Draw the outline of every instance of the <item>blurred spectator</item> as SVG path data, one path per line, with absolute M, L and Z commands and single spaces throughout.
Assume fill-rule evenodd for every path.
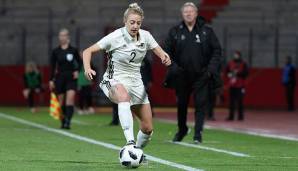
M 82 67 L 79 73 L 78 80 L 79 99 L 79 107 L 78 114 L 82 115 L 85 114 L 92 114 L 95 112 L 93 107 L 92 106 L 92 81 L 89 81 L 85 76 L 84 72 L 84 68 Z M 95 70 L 93 66 L 91 68 Z M 82 55 L 81 56 L 82 58 Z
M 248 74 L 248 69 L 247 65 L 242 59 L 241 54 L 239 51 L 235 51 L 234 54 L 233 58 L 228 64 L 226 68 L 226 73 L 229 80 L 229 93 L 230 97 L 229 112 L 229 116 L 225 120 L 230 121 L 234 120 L 235 107 L 237 106 L 238 108 L 238 120 L 242 121 L 243 119 L 244 121 L 244 114 L 243 99 L 245 92 L 245 79 L 247 78 Z
M 36 113 L 36 109 L 34 99 L 35 94 L 39 94 L 41 91 L 41 75 L 35 63 L 33 62 L 28 62 L 26 65 L 25 69 L 24 80 L 25 89 L 23 90 L 23 94 L 24 96 L 27 100 L 32 113 Z
M 218 69 L 221 62 L 221 48 L 218 40 L 212 28 L 206 25 L 204 17 L 198 17 L 198 9 L 193 3 L 187 2 L 182 6 L 181 10 L 183 21 L 176 26 L 170 29 L 168 36 L 165 43 L 165 49 L 172 59 L 173 63 L 169 68 L 165 82 L 165 86 L 171 88 L 175 88 L 176 92 L 178 109 L 177 113 L 178 123 L 178 130 L 173 139 L 173 141 L 181 141 L 187 134 L 189 130 L 187 126 L 187 110 L 190 96 L 192 92 L 194 93 L 195 109 L 195 125 L 194 138 L 193 136 L 194 143 L 202 143 L 202 133 L 206 110 L 208 103 L 208 85 L 211 80 L 216 81 L 211 85 L 215 88 L 220 77 L 219 76 Z
M 59 37 L 59 46 L 52 51 L 51 60 L 51 75 L 49 83 L 49 87 L 51 91 L 55 91 L 58 96 L 59 103 L 62 107 L 64 117 L 61 121 L 61 129 L 70 129 L 71 121 L 74 112 L 74 108 L 75 96 L 77 88 L 77 82 L 79 71 L 81 66 L 80 57 L 78 49 L 70 45 L 70 40 L 69 31 L 64 28 L 59 31 L 58 39 Z
M 296 82 L 296 71 L 295 67 L 292 63 L 292 58 L 289 56 L 287 56 L 286 61 L 286 63 L 283 70 L 283 75 L 282 80 L 283 84 L 285 87 L 285 92 L 288 109 L 288 111 L 293 111 L 295 110 L 294 101 L 295 90 Z

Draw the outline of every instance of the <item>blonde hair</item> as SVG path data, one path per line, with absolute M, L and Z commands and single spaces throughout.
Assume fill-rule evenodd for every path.
M 30 72 L 30 70 L 34 71 L 34 72 L 38 73 L 39 71 L 36 64 L 34 62 L 30 61 L 26 63 L 25 71 L 26 73 Z
M 181 12 L 183 12 L 184 8 L 188 6 L 190 6 L 194 8 L 197 13 L 198 11 L 198 7 L 192 2 L 186 2 L 186 4 L 185 2 L 181 8 Z
M 144 12 L 142 8 L 136 3 L 131 3 L 124 13 L 123 21 L 126 22 L 129 14 L 133 13 L 134 14 L 140 15 L 143 20 L 144 18 Z

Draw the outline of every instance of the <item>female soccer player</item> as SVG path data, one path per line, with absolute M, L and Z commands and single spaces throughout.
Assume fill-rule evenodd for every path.
M 106 71 L 100 84 L 101 88 L 107 97 L 113 102 L 118 104 L 118 111 L 120 123 L 127 141 L 127 144 L 133 144 L 135 143 L 133 131 L 133 119 L 131 109 L 140 120 L 140 129 L 137 136 L 136 146 L 140 148 L 144 147 L 150 139 L 153 131 L 152 118 L 152 113 L 149 100 L 142 81 L 141 76 L 140 69 L 142 61 L 147 51 L 152 49 L 155 54 L 159 57 L 164 65 L 169 66 L 171 63 L 170 57 L 164 52 L 148 31 L 140 29 L 144 16 L 143 10 L 135 3 L 129 5 L 128 9 L 124 13 L 124 22 L 125 26 L 116 30 L 108 35 L 104 37 L 95 44 L 83 51 L 83 59 L 85 74 L 91 80 L 96 73 L 90 66 L 90 62 L 92 53 L 104 50 L 109 54 L 108 66 Z
M 69 31 L 66 29 L 61 29 L 59 33 L 59 41 L 60 45 L 53 50 L 51 58 L 51 77 L 49 83 L 49 87 L 51 91 L 55 90 L 55 92 L 58 96 L 58 99 L 62 108 L 64 117 L 61 123 L 61 129 L 70 129 L 71 118 L 72 118 L 74 111 L 74 107 L 75 95 L 77 87 L 77 80 L 80 67 L 80 58 L 78 50 L 70 45 Z

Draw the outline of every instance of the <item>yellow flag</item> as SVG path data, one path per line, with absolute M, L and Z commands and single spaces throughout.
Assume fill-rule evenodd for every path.
M 51 92 L 50 105 L 50 107 L 49 112 L 51 116 L 55 119 L 60 120 L 64 119 L 63 118 L 61 107 L 59 102 L 55 93 Z

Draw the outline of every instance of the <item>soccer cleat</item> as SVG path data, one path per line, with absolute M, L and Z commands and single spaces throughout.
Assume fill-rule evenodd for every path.
M 126 145 L 126 146 L 131 145 L 136 145 L 136 142 L 133 140 L 131 140 L 127 142 Z

